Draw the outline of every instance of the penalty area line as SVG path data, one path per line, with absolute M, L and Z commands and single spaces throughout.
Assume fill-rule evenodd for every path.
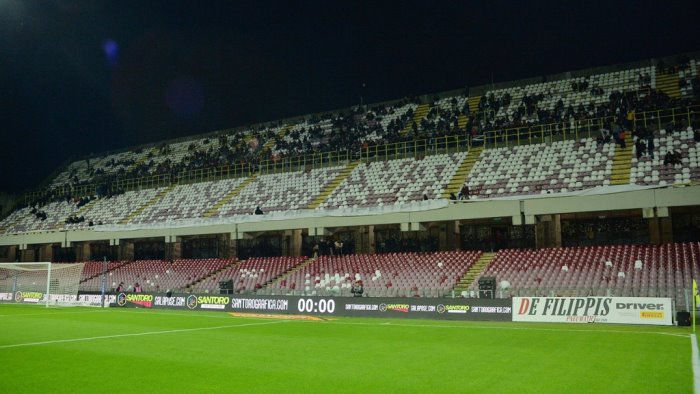
M 124 334 L 109 335 L 77 338 L 54 340 L 48 341 L 34 342 L 4 345 L 0 345 L 0 349 L 16 348 L 21 347 L 37 346 L 66 343 L 91 341 L 96 340 L 144 336 L 166 334 L 214 330 L 230 328 L 257 326 L 284 323 L 288 321 L 269 321 L 265 322 L 227 325 L 210 327 L 204 327 L 185 329 L 166 330 Z

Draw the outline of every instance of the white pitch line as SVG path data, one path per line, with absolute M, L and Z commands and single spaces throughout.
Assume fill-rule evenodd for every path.
M 680 334 L 660 332 L 633 331 L 615 330 L 606 329 L 600 330 L 567 329 L 527 327 L 484 326 L 472 325 L 436 325 L 416 324 L 394 323 L 388 322 L 376 323 L 354 322 L 322 321 L 304 321 L 301 320 L 293 322 L 311 323 L 328 324 L 353 325 L 384 326 L 409 327 L 432 328 L 482 329 L 518 330 L 533 331 L 573 332 L 608 333 L 659 335 L 685 338 L 688 334 Z
M 698 350 L 698 346 L 697 339 L 695 334 L 690 334 L 691 344 L 691 353 L 693 374 L 693 378 L 694 394 L 700 394 L 700 356 Z
M 73 314 L 96 313 L 102 313 L 106 312 L 105 310 L 93 308 L 93 310 L 72 311 L 62 312 L 53 312 L 33 313 L 11 314 L 0 314 L 0 317 L 12 317 L 19 316 L 17 317 L 32 316 L 56 315 L 69 314 Z
M 144 312 L 137 312 L 137 310 L 133 308 L 110 308 L 114 313 L 118 313 L 148 315 L 154 314 L 162 316 L 188 317 L 193 318 L 202 318 L 233 319 L 228 313 L 200 311 L 189 311 L 178 312 L 175 310 L 159 309 L 161 310 L 153 310 L 139 309 Z M 255 318 L 247 318 L 251 320 Z M 259 318 L 254 320 L 260 320 Z
M 103 336 L 87 337 L 67 339 L 25 343 L 6 345 L 0 345 L 0 349 L 46 345 L 64 343 L 79 342 L 95 340 L 142 336 L 153 335 L 176 333 L 190 332 L 223 329 L 227 328 L 255 326 L 277 324 L 287 322 L 285 321 L 273 321 L 271 322 L 266 322 L 228 325 L 220 326 L 185 329 L 154 331 L 138 333 L 109 335 Z

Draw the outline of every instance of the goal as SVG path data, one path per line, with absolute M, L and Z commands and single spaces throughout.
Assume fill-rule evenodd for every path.
M 0 301 L 24 304 L 42 304 L 48 306 L 68 306 L 78 304 L 78 291 L 84 263 L 61 264 L 48 262 L 32 262 L 18 263 L 0 263 Z

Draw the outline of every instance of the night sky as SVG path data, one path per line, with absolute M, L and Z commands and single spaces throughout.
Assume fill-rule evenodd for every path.
M 68 159 L 139 144 L 357 105 L 362 94 L 367 103 L 490 83 L 492 74 L 496 82 L 700 50 L 700 1 L 606 1 L 418 1 L 385 2 L 373 1 L 272 2 L 254 1 L 122 1 L 0 0 L 0 124 L 2 149 L 0 153 L 0 192 L 16 194 L 35 187 Z

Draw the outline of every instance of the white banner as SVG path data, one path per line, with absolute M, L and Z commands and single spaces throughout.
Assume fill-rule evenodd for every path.
M 512 297 L 513 321 L 528 322 L 601 323 L 613 323 L 659 325 L 672 325 L 672 306 L 670 298 L 615 297 Z

